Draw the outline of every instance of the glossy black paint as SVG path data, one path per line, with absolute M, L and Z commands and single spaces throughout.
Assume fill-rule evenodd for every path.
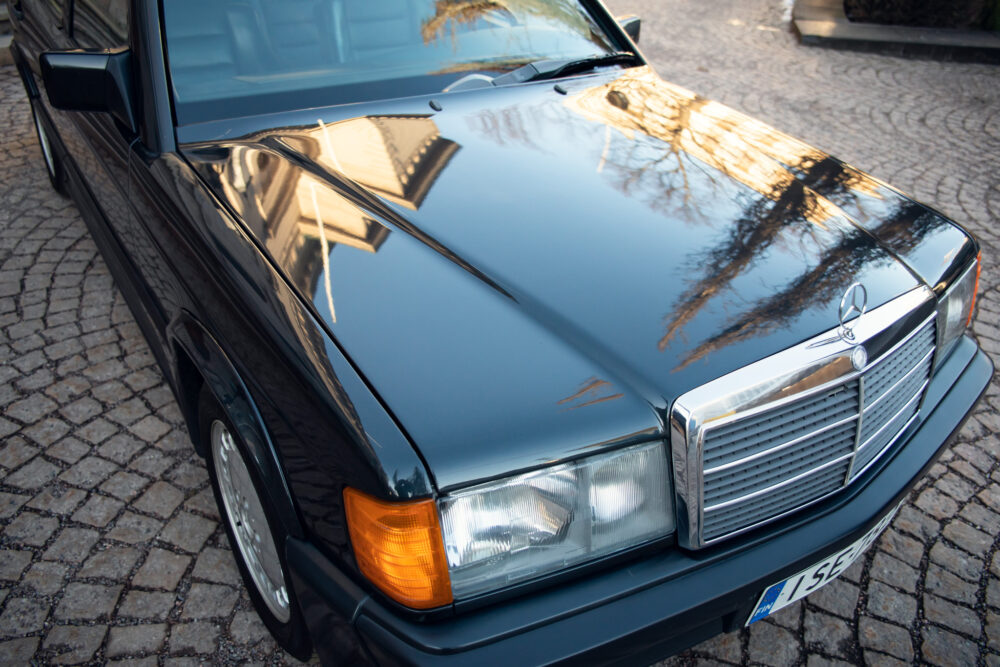
M 640 67 L 561 81 L 565 97 L 545 83 L 437 95 L 444 111 L 429 114 L 426 97 L 316 110 L 179 128 L 180 149 L 211 188 L 240 217 L 407 430 L 441 490 L 660 435 L 665 411 L 673 399 L 693 387 L 836 326 L 840 297 L 855 280 L 868 284 L 871 308 L 923 283 L 938 288 L 973 258 L 977 246 L 961 228 L 882 184 L 758 122 L 658 79 L 651 69 Z
M 80 52 L 67 52 L 44 53 L 40 58 L 42 76 L 52 106 L 57 109 L 71 111 L 109 112 L 134 133 L 136 127 L 136 115 L 133 108 L 132 71 L 132 55 L 128 51 L 110 52 Z
M 988 386 L 994 370 L 990 359 L 966 337 L 936 376 L 929 390 L 928 401 L 938 407 L 919 421 L 903 450 L 879 462 L 862 483 L 821 504 L 807 517 L 790 517 L 762 535 L 751 534 L 696 556 L 673 548 L 629 563 L 629 567 L 594 573 L 573 583 L 538 591 L 534 594 L 461 615 L 446 623 L 422 624 L 402 620 L 370 599 L 325 597 L 322 583 L 309 586 L 311 594 L 325 600 L 324 612 L 354 619 L 358 634 L 380 664 L 547 664 L 566 661 L 573 664 L 646 664 L 693 645 L 710 636 L 741 628 L 764 588 L 816 562 L 856 540 L 903 499 L 965 423 L 969 408 Z M 335 645 L 332 639 L 315 643 L 322 660 L 336 662 Z M 293 560 L 305 582 L 319 569 L 301 557 Z
M 375 592 L 355 569 L 341 507 L 346 484 L 386 499 L 427 498 L 459 486 L 630 443 L 662 438 L 670 402 L 686 390 L 835 326 L 840 296 L 855 279 L 867 283 L 872 307 L 922 283 L 941 291 L 979 250 L 969 235 L 942 216 L 828 156 L 735 112 L 658 79 L 646 66 L 549 82 L 438 94 L 436 114 L 425 97 L 301 111 L 174 128 L 157 2 L 133 0 L 129 45 L 135 127 L 104 113 L 58 111 L 38 68 L 43 51 L 76 49 L 69 3 L 58 13 L 48 0 L 23 0 L 23 17 L 14 16 L 15 56 L 27 90 L 68 167 L 71 191 L 191 425 L 200 388 L 206 383 L 244 435 L 290 535 L 286 552 L 315 643 L 335 655 L 424 660 L 416 645 L 484 646 L 521 632 L 523 655 L 544 644 L 555 656 L 564 641 L 527 631 L 570 616 L 582 619 L 567 637 L 590 631 L 599 656 L 613 658 L 625 643 L 599 649 L 602 624 L 653 655 L 722 629 L 770 579 L 844 543 L 914 480 L 984 387 L 985 361 L 966 340 L 939 372 L 926 405 L 940 405 L 901 455 L 833 502 L 695 557 L 660 544 L 624 569 L 610 561 L 564 574 L 558 588 L 550 580 L 425 614 L 409 614 Z M 595 7 L 599 21 L 625 48 L 629 40 L 609 15 Z M 841 517 L 833 534 L 815 524 L 820 515 Z M 707 605 L 709 578 L 729 592 Z M 629 626 L 659 631 L 636 644 Z M 602 571 L 573 583 L 564 580 L 595 568 Z M 677 619 L 692 608 L 700 611 L 686 625 Z M 758 572 L 746 578 L 741 563 Z

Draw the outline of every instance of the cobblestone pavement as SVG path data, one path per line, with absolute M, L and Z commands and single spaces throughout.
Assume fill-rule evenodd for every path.
M 263 661 L 296 663 L 277 647 L 256 615 L 245 592 L 218 517 L 203 462 L 194 452 L 173 397 L 74 205 L 50 189 L 32 125 L 30 109 L 13 66 L 0 68 L 0 527 L 0 664 L 113 662 L 130 657 L 151 664 Z
M 275 647 L 250 607 L 217 517 L 203 463 L 194 455 L 173 399 L 73 205 L 50 190 L 31 126 L 30 112 L 13 67 L 0 68 L 0 537 L 0 662 L 84 662 L 139 658 L 146 662 L 293 662 Z M 1000 237 L 1000 68 L 921 61 L 804 48 L 795 43 L 779 0 L 610 0 L 613 11 L 643 16 L 643 48 L 664 77 L 760 118 L 889 181 L 970 226 L 984 242 L 986 259 L 975 334 L 1000 363 Z M 1000 394 L 997 383 L 950 451 L 910 498 L 879 543 L 838 581 L 748 630 L 713 639 L 667 663 L 703 662 L 789 664 L 928 662 L 939 664 L 1000 664 L 1000 466 Z

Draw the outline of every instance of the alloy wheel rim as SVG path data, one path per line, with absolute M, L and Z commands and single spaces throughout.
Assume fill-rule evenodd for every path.
M 51 147 L 46 133 L 38 114 L 34 113 L 34 118 L 41 148 L 46 167 L 50 175 L 54 178 L 55 174 L 54 164 L 51 151 Z
M 222 497 L 227 520 L 236 539 L 237 546 L 258 592 L 275 618 L 283 623 L 290 619 L 289 603 L 284 574 L 262 504 L 245 463 L 229 430 L 223 422 L 216 420 L 211 425 L 211 440 L 214 466 Z

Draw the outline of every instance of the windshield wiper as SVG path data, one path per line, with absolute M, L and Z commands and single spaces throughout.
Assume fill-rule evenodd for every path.
M 643 64 L 642 60 L 636 53 L 620 51 L 591 56 L 586 58 L 567 60 L 542 60 L 527 64 L 492 79 L 492 85 L 497 86 L 556 78 L 583 72 L 605 66 L 620 64 Z

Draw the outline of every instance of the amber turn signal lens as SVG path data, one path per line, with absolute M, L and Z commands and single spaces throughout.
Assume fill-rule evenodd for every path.
M 348 528 L 355 556 L 362 573 L 389 597 L 411 608 L 426 609 L 449 604 L 453 598 L 436 505 L 433 500 L 409 502 L 385 502 L 351 488 L 345 488 L 344 496 Z
M 977 256 L 977 262 L 975 282 L 966 323 L 966 328 L 970 325 L 972 320 L 976 303 L 980 280 L 982 265 L 982 251 L 980 251 Z

